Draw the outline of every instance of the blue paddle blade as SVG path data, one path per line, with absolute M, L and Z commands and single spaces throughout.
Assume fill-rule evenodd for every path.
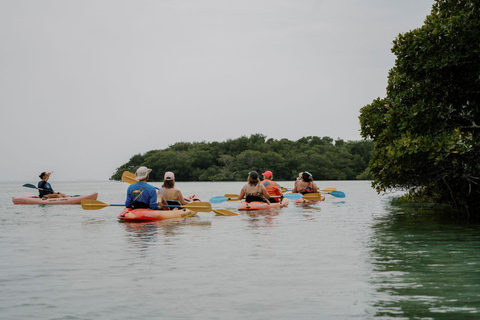
M 39 189 L 37 187 L 31 184 L 24 184 L 23 187 L 34 188 L 35 189 Z
M 329 193 L 331 195 L 338 198 L 345 198 L 346 196 L 344 192 L 340 191 L 333 191 Z
M 230 199 L 224 196 L 217 196 L 212 198 L 208 201 L 213 204 L 218 204 L 226 201 Z
M 284 197 L 290 199 L 295 200 L 303 198 L 303 195 L 300 193 L 288 193 L 284 194 Z

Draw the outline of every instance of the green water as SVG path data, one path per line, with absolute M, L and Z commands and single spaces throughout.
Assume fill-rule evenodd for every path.
M 375 266 L 371 282 L 376 288 L 378 299 L 374 304 L 377 316 L 393 317 L 449 319 L 456 318 L 478 318 L 480 299 L 480 278 L 479 261 L 480 237 L 478 225 L 471 225 L 458 222 L 450 212 L 440 212 L 423 208 L 388 206 L 389 212 L 378 218 L 372 226 L 374 233 L 371 244 L 372 262 Z

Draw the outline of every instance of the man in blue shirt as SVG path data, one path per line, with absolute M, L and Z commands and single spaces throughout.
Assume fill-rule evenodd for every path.
M 147 183 L 148 178 L 149 174 L 152 170 L 144 166 L 138 168 L 135 174 L 135 178 L 140 181 L 134 184 L 130 185 L 127 191 L 127 197 L 124 205 L 128 208 L 136 209 L 141 208 L 148 208 L 156 210 L 160 210 L 157 201 L 157 192 L 155 188 Z

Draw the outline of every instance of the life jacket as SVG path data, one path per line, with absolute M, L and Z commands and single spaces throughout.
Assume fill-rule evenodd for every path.
M 278 185 L 276 182 L 269 180 L 264 180 L 260 182 L 265 186 L 265 187 L 270 196 L 274 196 L 274 197 L 269 199 L 270 201 L 279 202 L 281 201 L 281 198 L 282 194 Z
M 42 180 L 38 183 L 39 193 L 39 197 L 42 198 L 46 195 L 55 193 L 54 192 L 53 189 L 52 189 L 50 184 L 47 182 Z
M 158 210 L 158 206 L 156 205 L 156 201 L 152 202 L 157 199 L 156 194 L 154 187 L 142 182 L 138 182 L 131 185 L 128 189 L 127 193 L 127 197 L 128 207 L 133 209 L 148 208 L 154 209 Z M 152 204 L 155 203 L 155 206 Z
M 132 209 L 141 209 L 139 208 L 147 209 L 149 208 L 149 204 L 147 203 L 142 202 L 138 201 L 134 201 L 131 206 Z

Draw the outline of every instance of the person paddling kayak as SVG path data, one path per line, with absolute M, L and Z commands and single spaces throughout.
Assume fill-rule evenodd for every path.
M 276 182 L 272 181 L 273 179 L 273 175 L 272 171 L 268 170 L 263 173 L 262 173 L 264 180 L 261 181 L 261 183 L 265 188 L 270 196 L 269 202 L 279 202 L 283 199 L 283 195 L 278 184 Z
M 246 202 L 256 202 L 254 201 L 270 203 L 268 199 L 270 199 L 270 196 L 263 184 L 260 183 L 259 176 L 258 172 L 254 171 L 250 171 L 248 177 L 248 183 L 243 186 L 241 191 L 238 197 L 238 200 L 242 200 L 244 197 Z
M 175 176 L 173 172 L 169 171 L 164 174 L 164 179 L 162 187 L 158 190 L 157 197 L 162 200 L 163 204 L 174 205 L 185 205 L 193 201 L 201 201 L 195 195 L 191 196 L 190 200 L 184 198 L 182 193 L 179 189 L 175 188 Z M 168 210 L 169 207 L 164 207 L 165 210 Z
M 295 184 L 292 193 L 300 193 L 304 194 L 309 193 L 316 193 L 318 192 L 318 188 L 314 181 L 313 182 L 313 177 L 311 173 L 310 173 L 306 171 L 302 173 L 302 178 L 295 181 Z
M 48 182 L 50 175 L 54 172 L 43 172 L 38 176 L 41 180 L 38 184 L 39 193 L 39 197 L 42 198 L 65 198 L 68 196 L 64 194 L 59 192 L 54 192 L 54 191 L 51 186 Z
M 159 210 L 159 206 L 157 202 L 157 195 L 156 190 L 154 187 L 147 183 L 149 177 L 149 173 L 153 170 L 141 165 L 136 171 L 135 178 L 139 181 L 135 183 L 130 185 L 127 190 L 127 195 L 125 203 L 125 207 L 135 209 L 143 208 L 147 208 L 155 210 Z

